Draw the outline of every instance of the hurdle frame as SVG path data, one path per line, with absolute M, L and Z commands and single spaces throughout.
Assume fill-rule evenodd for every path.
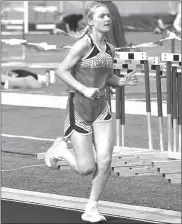
M 113 65 L 114 71 L 116 70 L 120 70 L 120 78 L 122 75 L 122 69 L 129 69 L 127 68 L 131 69 L 134 67 L 129 66 L 135 59 L 139 61 L 141 63 L 139 64 L 135 63 L 135 69 L 142 70 L 143 68 L 144 72 L 145 82 L 146 102 L 146 105 L 148 129 L 149 149 L 152 150 L 153 150 L 152 134 L 151 123 L 151 110 L 150 95 L 149 72 L 148 53 L 146 52 L 123 52 L 117 51 L 116 54 Z M 116 134 L 116 138 L 117 146 L 118 146 L 120 135 L 120 131 L 118 134 L 119 128 L 119 122 L 117 121 Z M 118 111 L 117 107 L 121 108 L 120 104 L 118 107 L 117 102 L 118 104 L 117 100 L 116 101 L 116 111 Z M 124 127 L 122 127 L 122 138 L 124 138 Z M 117 99 L 118 99 L 117 94 L 120 92 L 116 91 L 116 99 Z M 129 62 L 127 64 L 123 64 L 123 59 L 125 62 Z M 124 147 L 124 139 L 122 142 L 122 147 Z M 126 72 L 128 73 L 130 71 L 129 70 Z M 124 106 L 122 109 L 124 110 Z M 122 124 L 124 123 L 122 120 Z M 124 95 L 123 91 L 122 94 Z M 121 119 L 123 120 L 122 116 Z
M 24 39 L 26 34 L 28 33 L 28 1 L 24 1 L 22 4 L 23 11 L 20 12 L 23 13 L 23 17 L 21 20 L 17 20 L 5 19 L 4 21 L 2 17 L 1 23 L 8 29 L 12 30 L 14 30 L 10 32 L 12 33 L 6 32 L 1 32 L 1 35 L 21 35 L 22 39 Z M 3 59 L 3 61 L 12 60 L 25 60 L 26 54 L 26 47 L 23 45 L 21 45 L 22 51 L 22 53 L 21 57 L 11 57 L 10 59 L 8 58 Z M 10 8 L 12 9 L 8 11 L 17 11 L 21 9 L 14 8 Z M 20 30 L 20 32 L 15 32 L 16 29 Z
M 133 52 L 133 56 L 131 57 L 132 52 L 117 52 L 116 57 L 114 63 L 114 69 L 120 69 L 120 74 L 124 70 L 126 70 L 126 73 L 133 70 L 144 70 L 145 80 L 146 89 L 149 90 L 146 94 L 149 94 L 145 99 L 150 99 L 150 89 L 148 87 L 149 84 L 147 76 L 148 76 L 148 68 L 156 71 L 156 79 L 157 95 L 159 124 L 160 146 L 161 152 L 164 152 L 163 131 L 162 106 L 161 83 L 161 72 L 166 73 L 167 95 L 167 100 L 168 134 L 168 153 L 171 157 L 173 152 L 174 158 L 179 158 L 179 155 L 176 155 L 177 151 L 181 152 L 181 117 L 178 119 L 177 114 L 181 115 L 181 107 L 180 100 L 176 98 L 177 84 L 176 82 L 172 81 L 171 76 L 175 81 L 179 74 L 177 73 L 181 73 L 181 54 L 171 53 L 162 53 L 160 57 L 150 57 L 146 58 L 150 61 L 150 67 L 149 64 L 145 65 L 145 60 L 134 60 L 138 55 L 144 57 L 142 52 L 138 52 L 141 54 L 136 54 L 135 58 L 135 52 Z M 151 127 L 150 120 L 150 112 L 147 117 L 148 123 L 148 132 L 149 140 L 151 137 L 151 132 L 149 131 Z M 171 121 L 172 117 L 171 113 L 175 114 L 173 120 L 174 127 L 172 129 L 172 125 Z M 177 132 L 179 137 L 178 150 L 177 149 Z M 148 111 L 150 111 L 150 103 L 146 105 Z M 175 106 L 171 107 L 172 101 L 175 102 Z M 170 94 L 173 89 L 172 97 Z M 130 54 L 130 58 L 126 56 Z M 173 87 L 172 89 L 171 83 L 173 83 Z M 181 79 L 179 79 L 178 86 L 179 84 Z M 179 124 L 179 129 L 176 128 Z M 149 148 L 151 146 L 149 141 Z M 178 109 L 177 106 L 177 100 L 178 102 Z M 116 137 L 118 138 L 119 133 Z M 179 91 L 181 92 L 181 88 Z
M 181 159 L 181 128 L 182 104 L 180 99 L 180 95 L 182 95 L 182 84 L 181 63 L 181 54 L 173 53 L 162 53 L 161 56 L 161 60 L 165 62 L 166 63 L 167 81 L 167 91 L 168 97 L 167 95 L 168 102 L 167 102 L 168 124 L 168 149 L 169 157 L 175 159 Z M 178 144 L 178 148 L 177 145 L 177 135 L 179 139 Z M 178 126 L 179 124 L 179 128 L 178 130 Z M 177 83 L 178 80 L 178 85 Z

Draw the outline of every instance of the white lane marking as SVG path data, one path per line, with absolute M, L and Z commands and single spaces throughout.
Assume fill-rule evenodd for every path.
M 47 164 L 36 164 L 38 165 L 25 166 L 13 169 L 5 170 L 0 170 L 3 172 L 7 172 L 14 171 L 27 168 L 38 167 L 44 166 Z
M 2 137 L 17 138 L 28 139 L 42 141 L 47 141 L 54 142 L 55 140 L 56 139 L 48 138 L 43 138 L 28 136 L 15 135 L 9 134 L 1 134 Z M 66 142 L 71 143 L 71 141 L 69 140 Z M 64 136 L 59 136 L 62 137 Z
M 12 93 L 2 92 L 2 96 L 1 94 L 2 100 L 2 104 L 8 105 L 23 106 L 37 107 L 54 108 L 65 109 L 66 107 L 68 97 L 66 96 L 53 96 L 33 94 L 26 94 Z
M 55 141 L 55 139 L 47 138 L 43 138 L 28 136 L 22 136 L 18 135 L 6 134 L 1 134 L 2 137 L 19 138 L 28 139 L 36 140 L 45 141 L 51 141 L 51 142 Z

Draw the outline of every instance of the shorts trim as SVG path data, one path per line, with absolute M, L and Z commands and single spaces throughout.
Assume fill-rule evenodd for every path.
M 112 119 L 112 117 L 109 104 L 110 103 L 106 102 L 106 106 L 105 106 L 100 114 L 97 118 L 93 123 L 103 121 L 107 121 L 111 119 Z
M 94 121 L 93 124 L 96 123 L 100 123 L 112 121 L 112 116 L 111 118 L 106 120 L 102 120 Z
M 70 138 L 71 136 L 75 131 L 79 133 L 80 135 L 87 136 L 92 134 L 92 131 L 88 133 L 83 133 L 76 131 L 78 130 L 72 129 L 71 132 L 70 132 L 66 135 L 63 137 L 66 139 Z
M 74 109 L 73 99 L 75 94 L 74 92 L 71 92 L 70 96 L 69 105 L 69 111 L 67 115 L 65 120 L 65 124 L 64 133 L 65 137 L 70 136 L 71 134 L 74 130 L 80 133 L 80 134 L 87 135 L 92 133 L 92 127 L 86 123 L 83 119 Z
M 111 121 L 112 119 L 112 114 L 110 110 L 110 106 L 108 102 L 106 102 L 106 104 L 102 111 L 93 123 L 87 123 L 74 109 L 73 98 L 75 94 L 74 92 L 71 92 L 69 102 L 69 110 L 67 115 L 66 116 L 64 130 L 64 134 L 65 138 L 69 138 L 73 132 L 74 131 L 76 131 L 82 135 L 87 135 L 92 134 L 92 126 L 94 123 Z

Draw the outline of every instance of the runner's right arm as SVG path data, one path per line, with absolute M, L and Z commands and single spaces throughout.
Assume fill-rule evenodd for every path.
M 93 88 L 87 87 L 78 81 L 72 76 L 71 71 L 76 65 L 81 58 L 88 52 L 89 48 L 89 43 L 87 38 L 82 38 L 82 39 L 76 42 L 70 50 L 68 54 L 65 58 L 61 63 L 55 73 L 58 77 L 59 78 L 69 86 L 71 87 L 82 94 L 86 97 L 90 99 L 94 99 L 94 96 L 97 94 L 98 90 L 97 88 Z

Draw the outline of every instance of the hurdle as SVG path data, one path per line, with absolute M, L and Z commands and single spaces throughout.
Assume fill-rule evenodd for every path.
M 156 167 L 156 158 L 158 163 L 162 163 L 164 167 L 164 161 L 160 160 L 159 156 L 153 159 L 152 163 L 148 164 L 148 171 L 144 168 L 143 162 L 147 162 L 145 160 L 140 163 L 136 162 L 128 164 L 129 165 L 133 165 L 128 167 L 120 162 L 113 167 L 112 166 L 112 171 L 117 173 L 114 175 L 123 176 L 123 171 L 127 176 L 128 170 L 130 175 L 136 175 L 138 169 L 138 172 L 145 172 L 151 172 L 157 174 L 156 171 L 160 173 L 171 183 L 180 183 L 179 174 L 180 170 L 179 165 L 176 165 L 177 160 L 173 163 L 174 169 L 171 167 L 170 159 L 179 159 L 180 155 L 175 154 L 177 150 L 177 121 L 179 126 L 179 152 L 181 152 L 181 109 L 182 109 L 180 97 L 182 95 L 181 90 L 181 75 L 179 75 L 181 72 L 181 55 L 179 54 L 168 54 L 164 53 L 159 57 L 147 57 L 149 63 L 150 63 L 148 67 L 150 71 L 156 71 L 155 77 L 156 77 L 157 98 L 158 114 L 159 129 L 160 139 L 160 148 L 162 155 L 161 159 L 164 159 L 168 167 L 165 169 L 160 167 Z M 163 119 L 162 102 L 161 79 L 163 77 L 167 78 L 167 100 L 168 110 L 172 111 L 172 117 L 168 115 L 168 148 L 167 155 L 164 149 L 163 134 Z M 114 68 L 120 70 L 121 75 L 124 70 L 126 74 L 134 70 L 144 70 L 144 76 L 145 74 L 144 60 L 134 60 L 135 56 L 131 57 L 131 52 L 127 54 L 130 55 L 130 60 L 123 57 L 119 51 L 120 56 L 117 55 L 117 59 L 115 61 Z M 174 153 L 171 155 L 172 141 L 173 136 L 173 149 Z M 148 126 L 149 131 L 150 117 L 150 113 L 146 119 L 149 119 Z M 173 75 L 172 76 L 172 86 L 170 79 L 169 74 Z M 150 101 L 150 96 L 146 94 L 146 100 L 149 99 Z M 150 132 L 148 132 L 149 140 L 151 137 Z M 169 130 L 173 126 L 173 132 Z M 163 172 L 170 172 L 173 174 L 169 174 Z M 150 109 L 150 105 L 146 108 Z M 137 168 L 137 165 L 140 166 L 140 168 Z M 124 55 L 127 52 L 123 52 Z M 147 89 L 147 85 L 145 84 L 145 85 Z M 141 153 L 139 153 L 139 158 Z M 178 93 L 178 96 L 175 94 Z
M 125 122 L 124 114 L 123 112 L 125 107 L 124 106 L 124 87 L 119 88 L 118 86 L 116 89 L 116 105 L 120 105 L 118 106 L 116 106 L 116 134 L 117 132 L 116 137 L 116 146 L 120 146 L 120 140 L 119 136 L 121 135 L 122 137 L 122 143 L 121 145 L 124 146 L 124 130 L 125 132 L 124 128 Z M 120 70 L 116 69 L 114 69 L 114 74 L 120 76 Z M 121 125 L 120 122 L 120 116 L 121 118 Z M 120 124 L 121 126 L 121 133 L 120 130 Z
M 28 1 L 24 1 L 22 4 L 22 1 L 17 1 L 16 3 L 18 3 L 18 7 L 12 5 L 12 7 L 7 7 L 2 10 L 2 16 L 1 25 L 2 30 L 1 34 L 4 35 L 21 35 L 22 39 L 25 39 L 25 33 L 29 32 L 28 31 Z M 2 56 L 2 61 L 5 61 L 10 59 L 13 60 L 23 60 L 25 59 L 26 49 L 24 45 L 21 45 L 21 56 L 16 56 L 9 58 L 3 58 Z M 11 12 L 14 11 L 20 14 L 21 15 L 22 13 L 22 19 L 6 19 L 4 18 L 6 13 Z M 7 53 L 10 51 L 6 50 L 8 51 L 3 50 L 3 46 L 2 48 L 2 52 Z M 11 46 L 11 48 L 11 53 L 13 50 Z M 16 49 L 14 49 L 14 51 L 19 51 Z M 13 4 L 15 4 L 14 3 L 10 3 Z
M 128 162 L 125 159 L 125 162 L 119 161 L 116 163 L 112 164 L 112 174 L 116 176 L 131 176 L 145 174 L 145 175 L 152 174 L 160 174 L 167 179 L 169 183 L 180 183 L 181 179 L 180 178 L 181 171 L 180 167 L 181 165 L 180 154 L 176 154 L 177 150 L 177 125 L 179 125 L 179 142 L 178 151 L 181 152 L 181 114 L 182 106 L 180 96 L 182 95 L 181 88 L 181 68 L 179 68 L 181 65 L 181 54 L 169 54 L 164 53 L 159 57 L 148 57 L 148 67 L 150 71 L 155 71 L 156 73 L 153 77 L 156 77 L 157 99 L 158 113 L 158 117 L 160 140 L 160 154 L 151 153 L 153 157 L 146 153 L 143 158 L 141 152 L 137 154 L 140 160 L 135 159 Z M 163 130 L 163 120 L 162 99 L 161 82 L 161 78 L 167 78 L 167 105 L 168 109 L 172 110 L 172 117 L 170 114 L 170 120 L 168 117 L 168 149 L 167 153 L 164 149 Z M 144 70 L 144 76 L 145 74 L 144 60 L 134 60 L 135 56 L 133 56 L 131 61 L 131 52 L 127 54 L 130 55 L 130 59 L 127 59 L 121 56 L 117 56 L 118 60 L 115 60 L 114 69 L 121 71 L 116 74 L 122 74 L 125 70 L 125 74 L 133 70 L 140 71 Z M 146 101 L 151 99 L 147 92 L 146 97 Z M 172 81 L 172 84 L 170 83 L 169 78 L 169 74 L 171 74 L 172 78 L 170 77 Z M 150 115 L 146 118 L 149 119 L 148 126 L 149 131 Z M 172 147 L 172 141 L 173 143 L 173 152 L 171 155 L 172 150 L 170 150 Z M 149 139 L 151 137 L 150 132 L 148 132 Z M 169 130 L 173 126 L 173 132 Z M 171 159 L 176 159 L 176 160 L 171 162 Z M 147 109 L 150 108 L 150 103 Z M 123 52 L 124 55 L 127 52 Z M 147 85 L 145 84 L 145 85 L 147 89 Z
M 17 49 L 17 45 L 11 45 L 11 49 L 7 49 L 5 49 L 7 46 L 7 44 L 9 48 L 9 44 L 2 40 L 1 42 L 2 46 L 2 61 L 17 60 L 23 60 L 25 59 L 26 49 L 24 45 L 22 45 L 18 48 Z M 6 27 L 10 29 L 12 29 L 12 34 L 16 35 L 15 31 L 14 30 L 20 29 L 21 31 L 21 37 L 24 38 L 23 29 L 23 21 L 8 21 L 2 20 L 2 26 L 6 24 Z M 14 55 L 10 57 L 9 54 L 10 50 L 11 50 L 11 54 L 13 51 Z M 18 26 L 17 24 L 18 22 Z
M 176 153 L 177 151 L 181 152 L 181 102 L 180 98 L 181 92 L 181 54 L 171 53 L 162 53 L 161 58 L 161 60 L 166 62 L 167 83 L 167 101 L 168 131 L 168 153 L 172 152 Z M 177 150 L 177 127 L 179 124 L 179 150 Z M 177 83 L 178 80 L 178 85 Z M 179 94 L 178 96 L 176 95 Z
M 166 73 L 170 73 L 170 68 L 167 68 L 168 64 L 163 59 L 163 55 L 160 59 L 160 57 L 148 57 L 149 66 L 148 66 L 150 71 L 156 71 L 156 74 L 152 76 L 156 77 L 157 97 L 158 113 L 159 123 L 160 143 L 160 147 L 161 151 L 164 151 L 163 136 L 163 129 L 162 110 L 161 79 L 162 78 L 166 77 Z M 124 72 L 125 70 L 125 74 L 132 71 L 133 70 L 140 71 L 138 70 L 144 71 L 144 75 L 145 75 L 145 71 L 144 56 L 143 58 L 144 52 L 134 52 L 133 54 L 137 53 L 137 54 L 132 56 L 130 51 L 129 53 L 128 51 L 128 58 L 123 56 L 126 52 L 119 52 L 116 56 L 115 64 L 114 65 L 114 69 L 120 69 L 120 74 Z M 146 104 L 148 115 L 147 120 L 148 118 L 148 126 L 149 144 L 149 148 L 150 148 L 152 140 L 151 141 L 150 120 L 150 91 L 148 78 L 144 80 L 146 84 L 147 82 L 146 89 L 146 100 L 147 104 Z M 172 65 L 173 71 L 173 73 L 175 68 L 177 72 L 180 72 L 180 68 L 177 67 L 181 66 L 181 61 L 180 63 L 181 58 L 180 54 L 175 54 L 174 56 L 174 60 L 175 60 Z M 140 56 L 142 55 L 142 60 L 138 60 L 138 54 Z M 174 121 L 175 125 L 176 128 L 177 119 L 175 117 Z M 172 136 L 170 132 L 169 132 L 168 136 Z M 119 134 L 117 134 L 117 138 L 119 138 Z M 161 62 L 161 60 L 162 59 L 165 62 Z M 169 144 L 171 141 L 169 137 L 169 139 Z M 135 57 L 137 60 L 133 60 Z M 174 111 L 175 115 L 177 112 Z M 179 109 L 181 107 L 178 107 L 178 111 Z M 117 132 L 119 128 L 117 127 Z M 175 94 L 172 95 L 175 97 Z M 173 102 L 176 99 L 174 98 Z M 168 93 L 168 97 L 170 97 L 169 95 Z M 174 144 L 176 145 L 175 141 Z M 169 98 L 168 101 L 169 103 Z M 172 118 L 168 119 L 169 120 Z M 179 118 L 178 121 L 179 123 Z
M 182 102 L 181 98 L 182 94 L 182 86 L 181 63 L 181 54 L 171 53 L 161 53 L 161 60 L 166 63 L 166 71 L 167 75 L 166 79 L 167 95 L 167 114 L 168 120 L 167 118 L 168 138 L 168 146 L 166 156 L 167 154 L 167 160 L 163 161 L 152 161 L 152 167 L 157 168 L 157 171 L 170 183 L 181 183 L 181 140 L 181 134 L 182 112 Z
M 45 82 L 47 87 L 48 86 L 56 82 L 55 70 L 59 65 L 59 63 L 48 63 L 44 64 L 40 63 L 34 63 L 18 62 L 12 61 L 14 62 L 4 62 L 2 63 L 2 67 L 7 68 L 25 68 L 31 68 L 31 70 L 36 69 L 45 69 L 45 75 L 42 75 L 38 74 L 38 80 L 41 82 Z
M 11 6 L 6 7 L 6 1 L 4 2 L 2 2 L 2 21 L 1 19 L 2 27 L 2 35 L 18 35 L 23 33 L 21 32 L 12 32 L 15 30 L 24 30 L 25 33 L 28 33 L 28 1 L 26 1 L 22 3 L 22 1 L 18 1 L 9 3 Z M 23 18 L 21 19 L 6 19 L 8 18 L 8 14 L 9 12 L 11 13 L 12 11 L 16 12 L 20 14 L 23 14 Z
M 149 70 L 149 61 L 151 64 L 151 66 L 159 64 L 159 58 L 157 57 L 152 57 L 148 58 L 148 53 L 146 52 L 116 52 L 116 54 L 113 67 L 116 75 L 121 76 L 121 74 L 128 73 L 134 70 L 142 72 L 143 71 L 144 71 L 145 83 L 146 103 L 147 118 L 148 128 L 149 150 L 153 150 L 152 134 L 151 123 L 151 108 L 150 91 Z M 124 107 L 119 105 L 121 104 L 117 101 L 119 100 L 119 96 L 117 96 L 117 94 L 122 94 L 117 91 L 116 93 L 116 121 L 117 125 L 116 132 L 116 138 L 117 146 L 119 141 L 120 135 L 119 129 L 120 119 L 120 115 L 121 106 L 124 111 Z M 122 115 L 121 118 L 121 123 L 124 124 L 124 115 Z M 124 127 L 122 127 L 122 133 L 124 132 Z M 155 69 L 153 67 L 152 70 L 156 70 L 156 66 Z M 124 135 L 122 134 L 122 138 L 124 138 Z M 123 105 L 123 102 L 120 103 Z M 125 71 L 124 73 L 122 72 Z M 122 146 L 123 148 L 123 143 Z

